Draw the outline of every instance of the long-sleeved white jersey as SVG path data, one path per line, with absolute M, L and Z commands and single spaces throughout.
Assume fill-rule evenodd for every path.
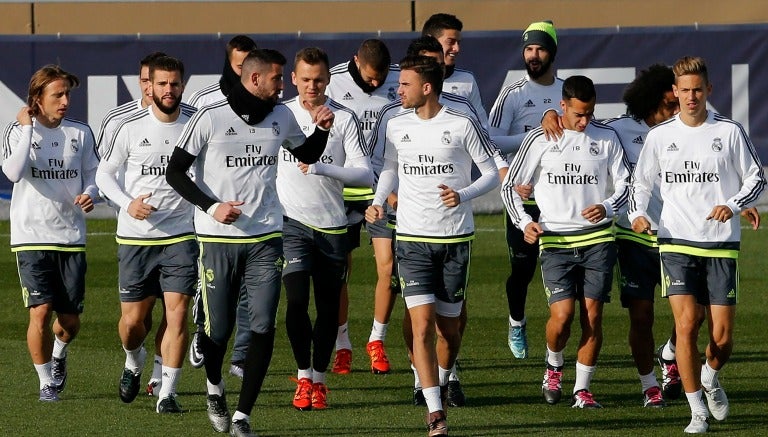
M 222 91 L 220 83 L 217 81 L 197 91 L 191 95 L 187 103 L 193 107 L 197 108 L 214 103 L 226 98 L 226 97 Z
M 87 124 L 65 118 L 57 128 L 49 129 L 34 120 L 32 126 L 22 126 L 16 121 L 7 127 L 3 136 L 3 171 L 14 184 L 10 209 L 11 233 L 11 251 L 38 250 L 83 251 L 86 239 L 85 216 L 79 205 L 74 204 L 75 197 L 85 193 L 95 200 L 98 196 L 94 178 L 99 161 L 93 133 Z
M 366 154 L 357 117 L 352 111 L 329 98 L 325 103 L 334 113 L 335 117 L 329 135 L 326 147 L 318 162 L 309 166 L 313 174 L 305 174 L 297 167 L 298 161 L 288 150 L 281 151 L 278 164 L 277 189 L 284 215 L 307 225 L 325 230 L 332 229 L 347 228 L 347 219 L 342 192 L 344 185 L 343 177 L 352 177 L 348 180 L 362 186 L 371 186 L 373 179 L 369 159 Z M 284 103 L 292 112 L 306 136 L 310 135 L 315 129 L 309 111 L 302 107 L 298 98 L 294 98 Z
M 442 91 L 445 93 L 449 93 L 467 98 L 473 107 L 479 118 L 487 121 L 488 115 L 483 105 L 481 96 L 479 91 L 479 87 L 473 74 L 471 71 L 459 68 L 455 68 L 444 79 Z
M 493 162 L 494 149 L 476 121 L 465 114 L 444 106 L 433 118 L 426 120 L 420 119 L 412 108 L 396 115 L 388 122 L 386 132 L 385 161 L 373 203 L 377 205 L 383 205 L 388 195 L 397 188 L 399 193 L 397 237 L 401 241 L 452 242 L 466 241 L 473 238 L 474 232 L 471 199 L 491 190 L 497 184 L 498 173 Z M 440 199 L 441 185 L 449 186 L 459 194 L 461 202 L 457 207 L 446 207 Z M 471 179 L 471 165 L 473 161 L 481 171 L 482 176 L 473 183 Z
M 677 116 L 652 128 L 649 132 L 635 168 L 629 214 L 630 221 L 641 216 L 648 217 L 648 208 L 654 183 L 658 183 L 663 204 L 658 225 L 659 251 L 672 251 L 693 254 L 697 253 L 693 248 L 716 249 L 726 249 L 722 256 L 735 257 L 728 249 L 738 249 L 740 240 L 740 221 L 736 218 L 723 223 L 706 219 L 716 205 L 727 205 L 735 215 L 755 202 L 765 187 L 766 181 L 757 153 L 741 125 L 709 110 L 707 119 L 702 125 L 695 127 L 688 126 Z
M 540 237 L 541 247 L 577 247 L 613 240 L 611 225 L 615 214 L 620 211 L 628 199 L 630 173 L 619 137 L 613 129 L 595 121 L 591 121 L 583 132 L 565 129 L 562 139 L 555 141 L 546 141 L 542 127 L 530 131 L 512 163 L 501 189 L 501 195 L 513 224 L 523 231 L 533 219 L 524 211 L 522 198 L 514 191 L 514 184 L 532 183 L 537 194 L 536 200 L 541 212 L 539 223 L 545 233 Z M 598 223 L 591 223 L 581 215 L 582 210 L 594 204 L 601 204 L 605 207 L 606 217 Z

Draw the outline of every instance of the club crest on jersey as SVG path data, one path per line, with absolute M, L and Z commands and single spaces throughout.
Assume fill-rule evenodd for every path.
M 441 140 L 442 144 L 447 145 L 451 143 L 451 136 L 450 131 L 444 131 L 442 135 Z
M 590 155 L 595 156 L 597 156 L 598 155 L 600 151 L 599 147 L 596 142 L 591 142 L 590 145 L 589 151 Z
M 721 139 L 718 137 L 713 140 L 712 146 L 712 150 L 716 152 L 721 152 L 723 147 Z
M 278 123 L 279 122 L 272 122 L 272 131 L 273 135 L 278 136 L 280 135 L 280 127 Z
M 73 152 L 75 152 L 75 153 L 79 151 L 79 147 L 78 140 L 76 139 L 71 139 L 70 144 L 70 146 Z
M 395 101 L 397 97 L 395 88 L 394 87 L 390 87 L 388 90 L 388 92 L 387 96 L 390 101 Z
M 451 88 L 451 93 L 456 94 L 458 94 L 458 90 L 459 91 L 457 86 L 453 85 Z

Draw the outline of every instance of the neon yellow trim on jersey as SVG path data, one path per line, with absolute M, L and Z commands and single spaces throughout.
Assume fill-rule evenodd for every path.
M 644 233 L 637 233 L 633 231 L 619 227 L 617 227 L 615 236 L 617 240 L 623 240 L 630 241 L 646 246 L 656 248 L 658 247 L 657 236 Z
M 315 231 L 327 234 L 336 235 L 342 235 L 347 233 L 347 227 L 337 228 L 322 228 L 316 227 L 305 223 L 301 223 L 305 226 Z
M 738 259 L 739 255 L 739 250 L 735 249 L 711 249 L 701 248 L 683 245 L 671 244 L 659 244 L 659 253 L 678 253 L 695 256 L 714 258 L 725 258 Z
M 397 241 L 420 242 L 440 244 L 457 243 L 471 241 L 475 239 L 474 234 L 466 236 L 454 237 L 429 237 L 398 235 L 396 237 Z
M 199 241 L 199 258 L 198 265 L 200 286 L 200 290 L 203 308 L 204 324 L 203 326 L 205 334 L 210 337 L 211 333 L 211 324 L 209 315 L 207 291 L 206 270 L 204 267 L 203 262 L 204 244 Z
M 44 245 L 38 245 L 36 246 L 19 246 L 11 248 L 11 252 L 34 251 L 49 251 L 72 252 L 85 252 L 85 246 L 66 246 Z
M 201 242 L 214 243 L 239 244 L 246 243 L 260 243 L 274 238 L 278 238 L 282 237 L 282 232 L 276 232 L 274 233 L 266 234 L 262 236 L 244 237 L 238 237 L 212 236 L 198 236 L 197 240 Z
M 526 205 L 537 205 L 535 199 L 529 199 L 527 200 L 523 200 L 523 204 Z
M 355 201 L 372 200 L 374 197 L 374 193 L 371 187 L 344 187 L 343 192 L 343 196 L 345 201 Z
M 126 245 L 139 246 L 155 246 L 176 244 L 181 242 L 195 239 L 195 235 L 185 235 L 181 236 L 164 239 L 154 239 L 150 240 L 136 239 L 128 239 L 117 237 L 117 235 L 115 239 L 118 244 Z
M 540 250 L 551 248 L 577 248 L 607 242 L 613 242 L 615 239 L 613 226 L 601 230 L 580 235 L 564 235 L 544 236 L 540 237 Z

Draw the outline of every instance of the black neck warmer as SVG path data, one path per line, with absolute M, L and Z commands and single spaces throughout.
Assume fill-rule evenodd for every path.
M 228 96 L 233 88 L 240 82 L 240 76 L 238 76 L 232 68 L 229 60 L 225 57 L 223 70 L 222 75 L 219 82 L 222 93 L 226 96 Z
M 453 65 L 447 66 L 446 64 L 445 69 L 445 74 L 444 79 L 446 79 L 450 77 L 454 72 L 456 67 Z
M 250 125 L 255 125 L 264 120 L 273 109 L 276 103 L 263 100 L 250 93 L 241 83 L 237 83 L 231 90 L 230 94 L 227 96 L 228 102 L 233 111 L 245 122 Z

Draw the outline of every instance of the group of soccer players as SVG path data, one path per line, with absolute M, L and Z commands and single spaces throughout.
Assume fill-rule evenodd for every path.
M 752 207 L 766 183 L 755 149 L 739 124 L 705 109 L 711 86 L 703 59 L 690 57 L 644 69 L 626 90 L 627 115 L 601 123 L 594 120 L 595 88 L 589 77 L 556 78 L 557 33 L 551 21 L 534 22 L 523 32 L 521 48 L 527 76 L 502 90 L 487 117 L 472 73 L 455 67 L 463 25 L 454 15 L 434 14 L 397 65 L 381 40 L 365 40 L 349 61 L 332 67 L 322 48 L 304 48 L 294 56 L 291 77 L 298 97 L 280 103 L 286 57 L 240 34 L 228 43 L 221 79 L 183 102 L 184 63 L 161 52 L 148 55 L 140 64 L 141 97 L 107 113 L 96 140 L 88 126 L 65 117 L 77 78 L 54 65 L 41 68 L 31 78 L 28 101 L 3 136 L 3 171 L 14 184 L 11 208 L 11 249 L 16 253 L 24 303 L 29 310 L 28 346 L 40 381 L 40 401 L 57 401 L 67 381 L 67 347 L 79 330 L 85 290 L 85 216 L 100 195 L 116 208 L 120 303 L 119 332 L 126 358 L 119 384 L 120 400 L 131 403 L 139 393 L 154 305 L 160 296 L 164 312 L 155 339 L 154 368 L 145 391 L 157 397 L 157 413 L 182 413 L 176 390 L 188 344 L 191 365 L 205 368 L 208 416 L 215 431 L 251 437 L 250 415 L 271 362 L 281 288 L 286 290 L 286 329 L 297 367 L 293 406 L 298 410 L 327 409 L 327 372 L 350 373 L 353 352 L 347 325 L 350 264 L 364 221 L 374 250 L 377 273 L 373 323 L 366 349 L 373 374 L 391 371 L 384 344 L 396 295 L 401 294 L 407 308 L 402 328 L 414 374 L 414 404 L 427 406 L 428 436 L 448 436 L 446 406 L 462 407 L 466 401 L 455 367 L 468 317 L 465 301 L 474 229 L 471 200 L 501 185 L 511 269 L 506 285 L 509 310 L 508 344 L 515 358 L 528 357 L 525 300 L 539 257 L 550 313 L 546 326 L 546 365 L 541 394 L 550 405 L 562 399 L 564 354 L 578 302 L 581 329 L 572 399 L 573 408 L 601 408 L 590 389 L 602 342 L 602 306 L 609 301 L 615 262 L 619 263 L 621 299 L 631 318 L 629 341 L 647 407 L 661 407 L 684 391 L 693 416 L 685 432 L 707 432 L 710 417 L 725 420 L 729 403 L 717 376 L 732 351 L 733 320 L 738 291 L 739 212 L 758 227 L 760 218 Z M 656 352 L 652 329 L 655 285 L 669 301 L 675 318 L 671 337 Z M 230 415 L 222 373 L 226 347 L 236 325 L 237 333 L 229 372 L 243 379 L 236 411 Z M 703 365 L 697 347 L 698 329 L 707 319 L 711 335 Z M 187 313 L 191 300 L 196 330 L 188 343 Z M 309 318 L 310 291 L 314 293 L 316 320 Z M 661 386 L 654 373 L 654 357 L 663 369 Z

